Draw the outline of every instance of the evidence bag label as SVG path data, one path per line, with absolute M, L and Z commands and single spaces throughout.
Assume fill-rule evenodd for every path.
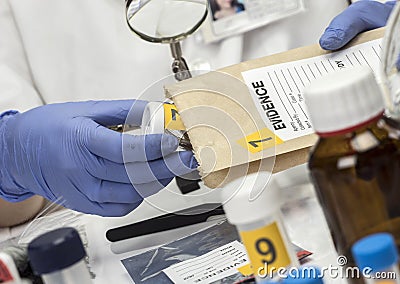
M 265 123 L 277 137 L 285 141 L 314 133 L 303 95 L 305 87 L 315 80 L 325 75 L 341 69 L 362 65 L 369 66 L 373 71 L 378 70 L 381 63 L 380 54 L 382 49 L 381 44 L 381 39 L 378 39 L 339 51 L 320 56 L 260 68 L 247 71 L 242 73 L 245 82 L 249 89 L 252 99 Z
M 163 270 L 164 273 L 175 283 L 201 284 L 212 283 L 219 280 L 234 274 L 238 273 L 238 268 L 248 264 L 248 259 L 243 245 L 237 241 L 234 241 L 218 248 L 198 257 L 187 260 L 173 265 Z
M 275 222 L 258 229 L 250 231 L 244 231 L 240 232 L 240 235 L 249 257 L 253 269 L 254 275 L 262 275 L 269 274 L 273 268 L 276 269 L 289 266 L 291 262 L 290 258 L 276 222 Z

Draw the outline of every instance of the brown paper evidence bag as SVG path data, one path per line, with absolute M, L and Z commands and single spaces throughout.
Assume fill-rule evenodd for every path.
M 264 129 L 265 125 L 250 95 L 248 87 L 244 83 L 242 72 L 262 67 L 304 59 L 322 55 L 330 53 L 323 50 L 317 44 L 287 51 L 258 59 L 252 60 L 211 72 L 165 87 L 166 96 L 172 100 L 176 106 L 190 138 L 196 158 L 200 165 L 199 169 L 205 185 L 211 188 L 221 187 L 230 180 L 247 173 L 258 171 L 261 159 L 265 164 L 270 164 L 272 172 L 279 172 L 307 162 L 310 148 L 316 142 L 317 137 L 314 133 L 290 140 L 262 151 L 253 153 L 244 147 L 245 137 L 253 133 L 259 133 L 260 129 Z M 385 29 L 381 28 L 361 34 L 348 44 L 345 48 L 383 37 Z

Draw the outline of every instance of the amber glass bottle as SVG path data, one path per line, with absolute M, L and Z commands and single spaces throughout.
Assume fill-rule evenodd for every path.
M 347 257 L 350 265 L 354 265 L 350 250 L 354 242 L 367 235 L 378 232 L 391 232 L 395 237 L 398 248 L 400 244 L 400 160 L 399 141 L 392 136 L 382 117 L 383 111 L 383 103 L 380 90 L 370 69 L 361 67 L 342 71 L 326 76 L 312 84 L 305 91 L 306 102 L 315 130 L 319 136 L 319 140 L 312 150 L 309 160 L 309 167 L 312 179 L 331 231 L 336 248 L 339 254 Z

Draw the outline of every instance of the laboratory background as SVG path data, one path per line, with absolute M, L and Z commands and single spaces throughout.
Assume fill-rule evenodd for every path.
M 344 0 L 1 0 L 0 8 L 0 283 L 244 283 L 399 283 L 400 203 L 400 6 L 396 1 Z

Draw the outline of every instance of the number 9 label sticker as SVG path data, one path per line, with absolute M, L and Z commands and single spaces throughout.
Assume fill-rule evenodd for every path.
M 253 269 L 254 275 L 267 274 L 271 273 L 271 269 L 278 269 L 281 267 L 286 267 L 290 265 L 291 261 L 283 240 L 276 222 L 273 223 L 256 230 L 240 232 L 240 236 L 247 251 Z

